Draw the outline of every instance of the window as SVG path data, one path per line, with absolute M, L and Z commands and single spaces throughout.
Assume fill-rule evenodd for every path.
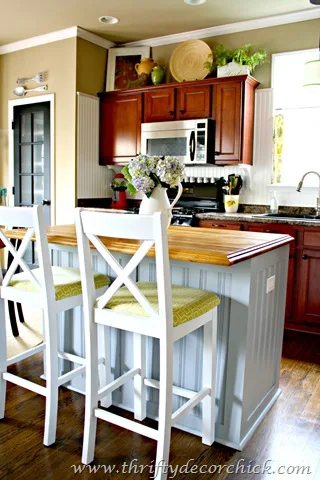
M 314 170 L 320 173 L 320 86 L 303 87 L 304 75 L 304 65 L 308 60 L 318 60 L 319 51 L 315 49 L 302 51 L 277 54 L 273 55 L 272 62 L 272 85 L 274 93 L 274 137 L 273 160 L 272 183 L 296 186 L 302 175 L 309 170 Z M 315 175 L 306 176 L 305 185 L 314 186 L 319 183 Z

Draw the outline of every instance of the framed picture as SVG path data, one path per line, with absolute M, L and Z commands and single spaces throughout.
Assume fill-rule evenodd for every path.
M 106 91 L 127 89 L 140 86 L 137 71 L 136 73 L 135 65 L 141 61 L 141 58 L 150 57 L 150 47 L 133 47 L 129 48 L 123 47 L 118 48 L 112 48 L 108 50 L 107 74 L 106 79 Z

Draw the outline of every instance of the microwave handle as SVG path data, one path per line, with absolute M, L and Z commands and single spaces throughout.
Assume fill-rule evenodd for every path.
M 194 161 L 195 153 L 196 142 L 195 141 L 195 130 L 191 131 L 189 143 L 190 161 Z

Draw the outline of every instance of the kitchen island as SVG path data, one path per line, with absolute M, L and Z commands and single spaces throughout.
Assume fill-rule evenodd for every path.
M 217 410 L 216 423 L 216 441 L 237 449 L 242 449 L 280 394 L 279 385 L 279 376 L 284 320 L 285 298 L 289 251 L 290 236 L 286 235 L 250 232 L 224 231 L 197 228 L 169 227 L 169 251 L 173 284 L 199 288 L 217 293 L 222 300 L 218 310 L 217 382 L 216 399 Z M 174 381 L 176 385 L 196 390 L 200 388 L 202 364 L 202 336 L 199 329 L 175 344 Z M 75 229 L 73 225 L 48 227 L 48 238 L 54 265 L 78 267 Z M 132 367 L 132 339 L 130 334 L 111 330 L 111 362 L 113 375 L 118 376 Z M 60 341 L 68 348 L 79 354 L 84 354 L 81 312 L 79 308 L 63 318 L 60 333 Z M 121 264 L 125 265 L 136 250 L 139 242 L 120 239 L 102 239 Z M 201 436 L 201 407 L 197 406 L 175 426 Z M 135 279 L 141 281 L 155 281 L 155 264 L 152 249 L 135 272 Z M 148 339 L 148 375 L 158 378 L 158 340 Z M 132 385 L 128 385 L 113 394 L 113 403 L 129 410 L 133 409 Z M 147 406 L 148 416 L 157 418 L 158 391 L 149 389 Z M 112 272 L 102 263 L 98 253 L 92 249 L 93 269 L 112 276 Z M 78 378 L 71 387 L 83 391 L 84 378 Z M 174 410 L 185 401 L 174 395 Z M 10 233 L 10 237 L 20 237 L 19 229 Z

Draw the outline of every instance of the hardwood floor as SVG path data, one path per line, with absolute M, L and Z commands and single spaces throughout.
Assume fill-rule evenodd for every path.
M 281 395 L 243 451 L 239 452 L 216 443 L 211 447 L 204 446 L 198 437 L 173 429 L 170 456 L 173 469 L 177 467 L 183 468 L 181 473 L 173 471 L 167 478 L 179 478 L 232 480 L 237 478 L 262 480 L 267 479 L 305 478 L 312 480 L 320 480 L 320 336 L 285 331 L 281 373 Z M 81 455 L 84 402 L 83 396 L 64 388 L 60 389 L 57 440 L 53 447 L 44 447 L 42 441 L 44 418 L 44 398 L 18 387 L 8 384 L 6 418 L 0 421 L 0 479 L 28 480 L 35 478 L 46 480 L 58 479 L 67 480 L 76 478 L 89 479 L 146 479 L 151 478 L 147 471 L 138 474 L 138 465 L 153 466 L 156 442 L 103 422 L 98 422 L 96 454 L 94 465 L 100 467 L 95 475 L 86 468 L 80 473 L 75 472 L 73 465 L 82 468 L 80 460 Z M 29 378 L 38 378 L 42 370 L 42 364 L 39 356 L 35 361 L 27 360 L 14 367 L 10 367 L 10 371 L 17 371 Z M 292 474 L 292 467 L 309 467 L 309 473 Z M 115 465 L 114 473 L 108 473 L 103 469 Z M 190 469 L 194 465 L 193 473 L 185 473 L 187 462 Z M 280 471 L 271 476 L 270 472 L 276 472 L 280 466 Z M 148 425 L 156 425 L 151 420 Z

